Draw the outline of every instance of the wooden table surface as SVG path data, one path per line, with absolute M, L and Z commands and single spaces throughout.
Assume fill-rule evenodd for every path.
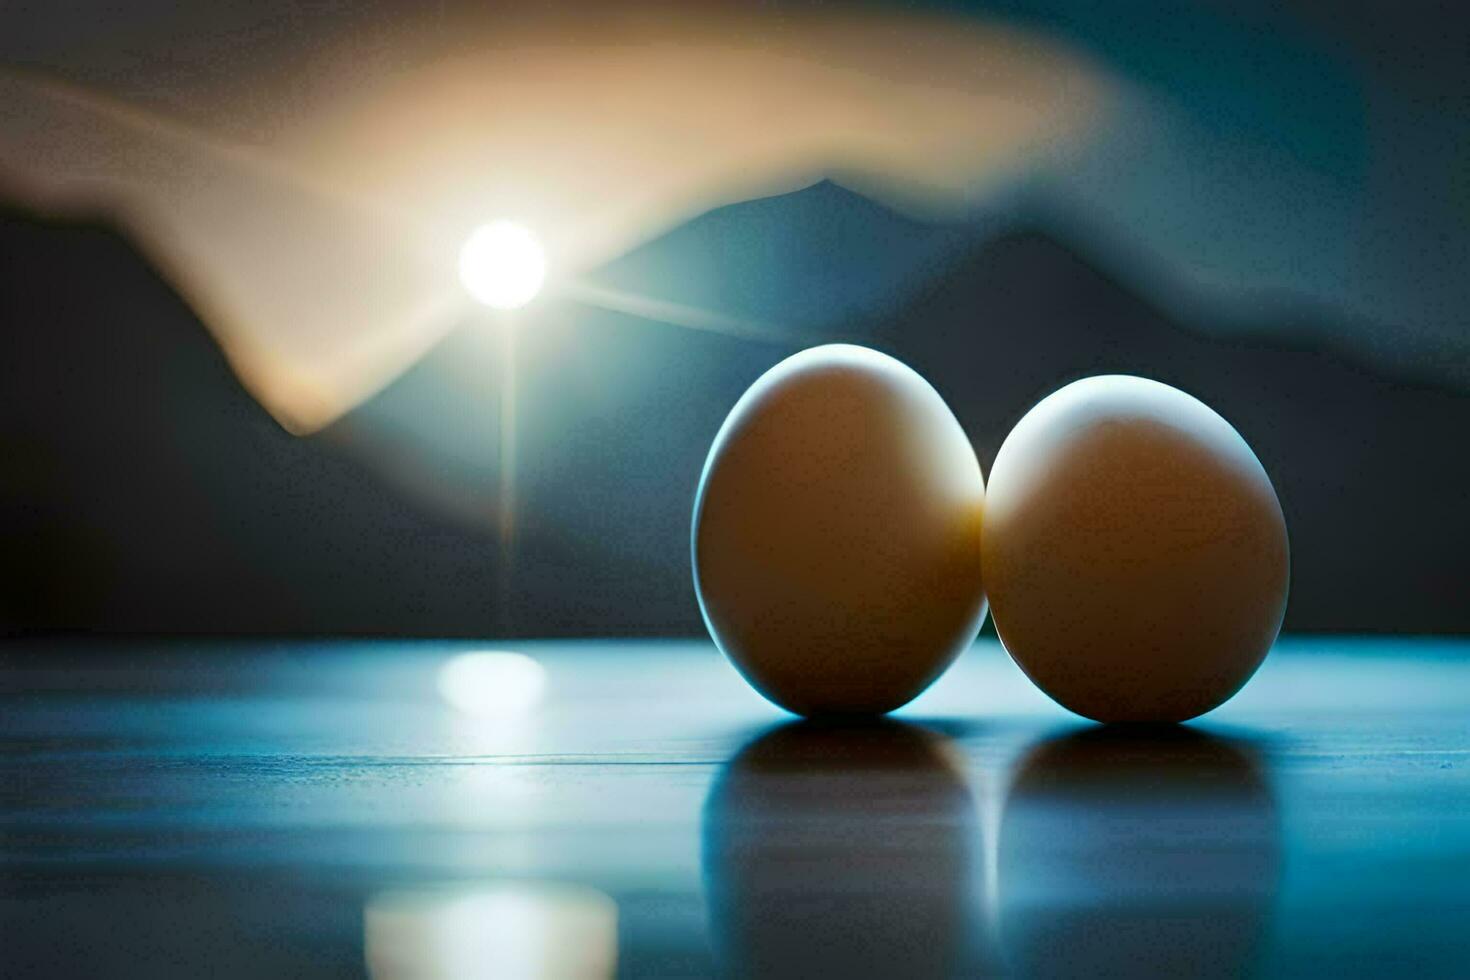
M 1470 641 L 1306 637 L 1283 639 L 1255 679 L 1228 705 L 1188 726 L 1146 732 L 1084 724 L 1035 692 L 993 641 L 982 641 L 924 696 L 885 723 L 836 727 L 797 723 L 756 696 L 707 642 L 521 642 L 499 645 L 535 659 L 512 676 L 444 674 L 445 664 L 487 645 L 427 641 L 13 640 L 0 647 L 0 977 L 157 977 L 904 976 L 1470 976 Z M 466 685 L 523 682 L 528 668 L 545 690 L 522 689 L 522 711 L 469 715 L 446 703 Z

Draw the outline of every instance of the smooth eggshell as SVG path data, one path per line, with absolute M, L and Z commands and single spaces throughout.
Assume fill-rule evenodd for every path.
M 712 445 L 696 499 L 692 540 L 695 585 L 706 623 L 718 646 L 752 685 L 773 702 L 799 714 L 878 713 L 894 709 L 920 693 L 972 642 L 986 613 L 979 554 L 985 486 L 977 459 L 959 424 L 934 388 L 901 362 L 867 348 L 829 344 L 789 357 L 762 376 L 736 404 Z
M 1276 638 L 1285 609 L 1289 568 L 1287 532 L 1278 498 L 1261 464 L 1240 435 L 1218 414 L 1190 395 L 1158 382 L 1123 375 L 1080 380 L 1048 396 L 1023 417 L 1003 443 L 992 468 L 982 540 L 986 579 L 996 629 L 1013 659 L 1044 692 L 1077 714 L 1101 721 L 1181 721 L 1210 710 L 1231 697 L 1254 673 Z

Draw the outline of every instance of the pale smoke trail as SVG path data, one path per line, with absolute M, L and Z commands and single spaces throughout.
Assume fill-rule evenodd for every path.
M 711 208 L 800 188 L 832 174 L 891 204 L 941 211 L 966 205 L 976 188 L 1012 173 L 1031 155 L 1088 133 L 1112 97 L 1107 80 L 1071 52 L 1030 35 L 954 15 L 815 10 L 773 12 L 738 4 L 588 3 L 552 12 L 455 4 L 433 23 L 407 13 L 386 25 L 316 23 L 320 36 L 300 39 L 286 23 L 268 24 L 260 44 L 242 48 L 235 39 L 170 35 L 170 25 L 142 29 L 125 60 L 90 79 L 101 91 L 0 67 L 0 193 L 30 207 L 107 215 L 124 227 L 209 327 L 247 388 L 287 429 L 314 432 L 376 393 L 440 341 L 462 310 L 454 260 L 467 234 L 489 220 L 515 220 L 542 239 L 555 277 L 566 283 Z M 766 342 L 789 340 L 771 326 L 583 284 L 573 288 L 583 301 L 693 329 Z M 280 70 L 279 50 L 310 50 L 309 66 Z M 70 65 L 61 55 L 34 63 L 61 75 Z M 144 110 L 161 96 L 178 121 Z

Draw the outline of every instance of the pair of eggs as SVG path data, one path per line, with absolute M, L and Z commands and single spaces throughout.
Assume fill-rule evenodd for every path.
M 1169 722 L 1195 717 L 1226 701 L 1250 678 L 1276 639 L 1285 609 L 1289 560 L 1285 519 L 1269 477 L 1243 438 L 1216 412 L 1180 390 L 1142 378 L 1104 375 L 1069 384 L 1032 407 L 1003 441 L 987 484 L 966 434 L 939 394 L 916 372 L 887 355 L 852 345 L 827 345 L 800 352 L 770 369 L 738 400 L 711 447 L 696 496 L 692 540 L 696 592 L 711 636 L 742 675 L 770 701 L 801 715 L 883 714 L 918 696 L 974 641 L 989 608 L 1001 641 L 1020 668 L 1051 698 L 1078 714 L 1100 721 Z

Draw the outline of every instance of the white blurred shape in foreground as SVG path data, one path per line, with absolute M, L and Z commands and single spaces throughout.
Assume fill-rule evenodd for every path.
M 617 910 L 612 898 L 592 888 L 562 884 L 506 882 L 479 886 L 447 886 L 385 891 L 370 897 L 364 912 L 364 946 L 368 975 L 376 980 L 588 980 L 613 976 L 617 957 Z

